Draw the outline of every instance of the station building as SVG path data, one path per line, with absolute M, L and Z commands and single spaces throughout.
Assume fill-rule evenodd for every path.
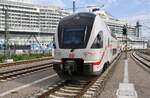
M 126 37 L 122 34 L 122 30 L 124 25 L 128 26 L 127 27 L 127 34 L 128 48 L 135 49 L 146 49 L 147 47 L 148 41 L 140 38 L 137 33 L 137 28 L 135 26 L 128 24 L 128 22 L 124 20 L 120 20 L 115 18 L 108 13 L 102 10 L 100 10 L 96 12 L 97 15 L 98 13 L 101 17 L 106 23 L 109 27 L 113 35 L 119 40 L 120 40 L 121 45 L 122 44 L 125 44 Z
M 54 33 L 56 33 L 57 27 L 59 20 L 65 16 L 69 15 L 69 13 L 65 11 L 64 12 L 61 8 L 54 6 L 47 6 L 35 5 L 31 3 L 31 0 L 0 0 L 0 44 L 4 43 L 5 27 L 6 9 L 8 13 L 7 16 L 8 16 L 7 20 L 9 35 L 8 33 L 9 40 L 9 44 L 12 45 L 16 44 L 19 45 L 30 45 L 39 43 L 43 48 L 48 45 L 52 42 Z M 38 45 L 37 47 L 33 45 L 33 48 L 38 49 Z
M 141 38 L 133 37 L 134 36 L 130 37 L 129 38 L 128 44 L 131 49 L 147 49 L 148 47 L 148 40 L 146 40 Z
M 128 31 L 128 36 L 136 36 L 136 30 L 134 26 L 130 25 L 129 25 L 127 21 L 120 20 L 115 18 L 111 15 L 105 11 L 101 10 L 99 12 L 95 12 L 101 16 L 101 17 L 106 23 L 109 27 L 112 33 L 118 38 L 122 38 L 123 37 L 122 33 L 122 29 L 124 25 L 126 25 L 128 29 L 127 33 Z

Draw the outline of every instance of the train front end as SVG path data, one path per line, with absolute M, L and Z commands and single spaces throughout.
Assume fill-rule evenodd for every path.
M 54 51 L 54 65 L 53 67 L 56 72 L 60 76 L 70 75 L 68 76 L 77 75 L 89 75 L 96 74 L 97 70 L 96 72 L 97 69 L 92 66 L 95 65 L 100 65 L 101 62 L 100 59 L 103 54 L 103 52 L 101 52 L 99 48 L 97 49 L 91 49 L 92 46 L 87 46 L 89 45 L 93 43 L 94 43 L 94 36 L 93 38 L 93 42 L 90 42 L 90 39 L 92 35 L 92 29 L 95 27 L 93 26 L 95 21 L 96 15 L 91 13 L 78 13 L 64 18 L 59 22 L 58 31 L 55 36 L 56 48 Z M 93 33 L 95 37 L 96 36 L 98 35 Z

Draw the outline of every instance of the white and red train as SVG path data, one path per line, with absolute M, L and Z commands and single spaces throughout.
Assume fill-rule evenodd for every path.
M 110 62 L 119 54 L 120 50 L 119 46 L 120 44 L 118 40 L 114 37 L 109 28 L 106 24 L 101 18 L 100 16 L 92 13 L 86 12 L 82 13 L 77 13 L 66 17 L 60 20 L 58 27 L 58 31 L 55 36 L 56 47 L 54 51 L 54 63 L 53 67 L 56 72 L 59 76 L 78 75 L 98 75 L 102 73 L 109 65 Z

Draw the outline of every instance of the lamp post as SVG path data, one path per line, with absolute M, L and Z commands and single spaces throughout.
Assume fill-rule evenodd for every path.
M 4 52 L 5 58 L 6 60 L 10 58 L 9 45 L 8 41 L 9 43 L 9 39 L 8 35 L 9 33 L 8 28 L 9 30 L 8 20 L 9 16 L 8 11 L 8 7 L 5 5 L 3 5 L 3 9 L 2 10 L 4 11 L 5 19 L 5 33 L 4 38 L 5 36 L 4 40 L 5 38 L 4 42 L 5 42 Z
M 76 10 L 75 1 L 73 1 L 73 12 L 74 14 Z

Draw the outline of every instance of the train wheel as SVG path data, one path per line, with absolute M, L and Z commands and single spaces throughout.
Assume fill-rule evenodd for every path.
M 104 73 L 108 67 L 109 65 L 109 63 L 105 63 L 103 68 L 102 73 Z

